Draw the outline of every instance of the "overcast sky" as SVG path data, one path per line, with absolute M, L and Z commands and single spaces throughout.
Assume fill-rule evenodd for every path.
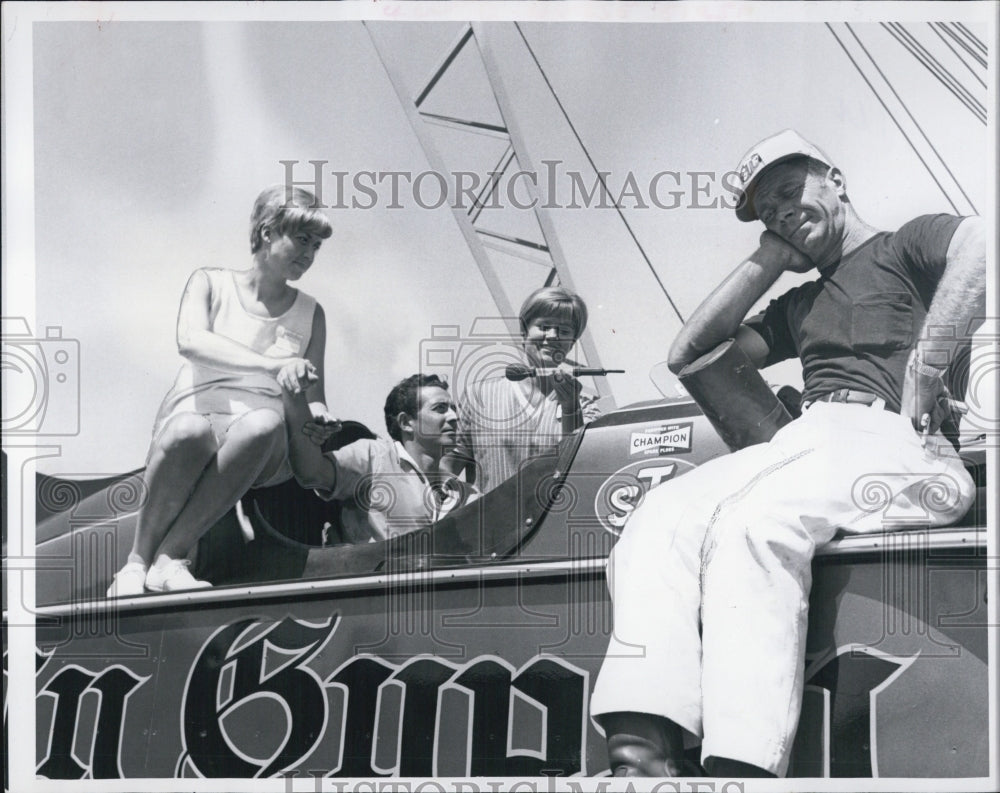
M 336 186 L 332 171 L 346 171 L 348 184 L 360 171 L 420 173 L 430 167 L 380 60 L 376 44 L 415 91 L 454 39 L 461 22 L 211 22 L 35 22 L 31 32 L 34 162 L 35 332 L 52 325 L 80 343 L 80 433 L 59 440 L 63 453 L 38 465 L 50 474 L 95 475 L 133 469 L 144 461 L 153 417 L 179 366 L 173 333 L 178 301 L 191 270 L 205 266 L 248 268 L 247 217 L 258 190 L 285 177 L 281 160 L 298 160 L 296 179 L 312 175 L 307 160 L 325 160 L 324 198 L 329 202 Z M 793 126 L 825 150 L 847 175 L 850 196 L 864 219 L 889 229 L 920 213 L 952 210 L 947 200 L 818 15 L 813 22 L 706 21 L 647 24 L 560 22 L 489 23 L 482 31 L 524 142 L 527 161 L 559 160 L 561 192 L 573 170 L 592 185 L 590 157 L 618 193 L 631 173 L 648 204 L 650 179 L 662 171 L 678 172 L 658 183 L 661 202 L 680 190 L 678 208 L 639 207 L 629 198 L 622 209 L 631 233 L 614 209 L 558 209 L 547 213 L 576 285 L 591 307 L 591 330 L 603 365 L 629 371 L 613 383 L 617 405 L 657 396 L 647 371 L 665 356 L 679 322 L 755 244 L 760 226 L 739 223 L 730 209 L 693 207 L 728 197 L 717 181 L 757 138 Z M 335 415 L 361 420 L 382 433 L 381 404 L 393 382 L 421 368 L 422 342 L 437 325 L 457 326 L 466 335 L 475 318 L 498 313 L 450 208 L 422 209 L 404 184 L 397 209 L 384 182 L 373 209 L 329 209 L 335 230 L 299 286 L 317 298 L 327 311 L 327 401 Z M 987 129 L 877 22 L 851 24 L 980 213 L 988 215 L 994 187 Z M 500 118 L 475 48 L 468 48 L 424 109 L 490 122 Z M 437 126 L 431 133 L 450 171 L 489 169 L 505 144 L 492 138 L 463 136 Z M 910 29 L 984 105 L 987 92 L 926 23 L 908 22 Z M 545 277 L 545 266 L 498 255 L 494 259 L 515 305 Z M 533 211 L 508 208 L 492 216 L 490 228 L 541 241 Z M 976 3 L 954 8 L 982 41 L 994 40 Z M 10 303 L 5 289 L 4 315 L 32 314 Z M 673 312 L 652 271 L 678 307 Z M 694 193 L 692 178 L 708 192 Z

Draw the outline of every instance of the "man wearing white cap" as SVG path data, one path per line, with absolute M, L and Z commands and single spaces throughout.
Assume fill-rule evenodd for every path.
M 824 153 L 790 129 L 758 143 L 740 162 L 737 218 L 765 224 L 759 248 L 719 285 L 688 320 L 670 349 L 670 366 L 675 373 L 731 337 L 758 368 L 795 356 L 803 362 L 803 413 L 769 440 L 717 459 L 651 491 L 632 516 L 609 560 L 608 581 L 614 604 L 614 633 L 592 698 L 591 713 L 606 732 L 612 773 L 622 776 L 673 776 L 683 772 L 682 755 L 685 732 L 702 738 L 702 764 L 715 777 L 784 775 L 801 707 L 808 602 L 813 552 L 840 530 L 856 533 L 882 530 L 884 514 L 935 526 L 958 521 L 971 505 L 975 487 L 951 445 L 939 434 L 948 394 L 942 377 L 956 346 L 985 314 L 985 231 L 980 217 L 921 216 L 890 233 L 876 230 L 859 218 L 848 198 L 845 177 Z M 744 320 L 749 310 L 785 271 L 806 272 L 815 267 L 820 277 L 783 293 L 761 313 Z M 884 497 L 876 503 L 867 498 L 874 483 Z

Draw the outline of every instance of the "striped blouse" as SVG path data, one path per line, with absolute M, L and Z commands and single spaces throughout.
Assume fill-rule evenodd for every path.
M 494 377 L 470 384 L 462 396 L 458 410 L 461 431 L 458 445 L 453 453 L 457 458 L 476 463 L 476 484 L 481 493 L 486 493 L 515 474 L 522 462 L 557 445 L 562 438 L 561 409 L 554 392 L 543 394 L 532 379 L 514 382 L 504 377 Z M 585 422 L 592 420 L 599 415 L 595 396 L 584 393 L 579 398 Z

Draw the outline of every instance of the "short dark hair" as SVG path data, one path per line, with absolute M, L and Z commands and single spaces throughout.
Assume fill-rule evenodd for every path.
M 537 289 L 528 296 L 522 305 L 519 316 L 522 335 L 526 334 L 528 326 L 536 319 L 544 316 L 571 323 L 574 329 L 574 340 L 579 339 L 587 325 L 588 313 L 586 305 L 580 296 L 561 286 L 551 286 Z
M 415 417 L 419 409 L 418 396 L 420 388 L 427 386 L 435 386 L 447 390 L 449 385 L 436 375 L 428 375 L 419 373 L 410 376 L 396 384 L 388 394 L 384 408 L 384 415 L 388 434 L 393 440 L 402 441 L 402 433 L 396 417 L 401 413 Z
M 323 239 L 329 238 L 333 231 L 330 221 L 319 209 L 321 205 L 314 194 L 302 188 L 283 185 L 272 186 L 262 191 L 255 201 L 250 220 L 250 235 L 251 253 L 256 253 L 263 245 L 263 229 L 267 226 L 271 226 L 278 235 L 293 234 L 302 229 Z

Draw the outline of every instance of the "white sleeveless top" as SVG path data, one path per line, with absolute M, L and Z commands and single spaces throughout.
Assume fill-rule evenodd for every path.
M 291 307 L 279 317 L 262 317 L 249 313 L 241 304 L 233 270 L 205 268 L 202 272 L 209 278 L 211 299 L 210 314 L 210 330 L 268 357 L 303 357 L 310 341 L 316 300 L 300 290 Z M 193 412 L 203 414 L 226 414 L 237 417 L 257 408 L 268 407 L 282 413 L 281 390 L 274 378 L 264 373 L 230 373 L 185 360 L 171 389 L 160 406 L 154 428 L 154 437 L 166 419 L 179 412 Z

